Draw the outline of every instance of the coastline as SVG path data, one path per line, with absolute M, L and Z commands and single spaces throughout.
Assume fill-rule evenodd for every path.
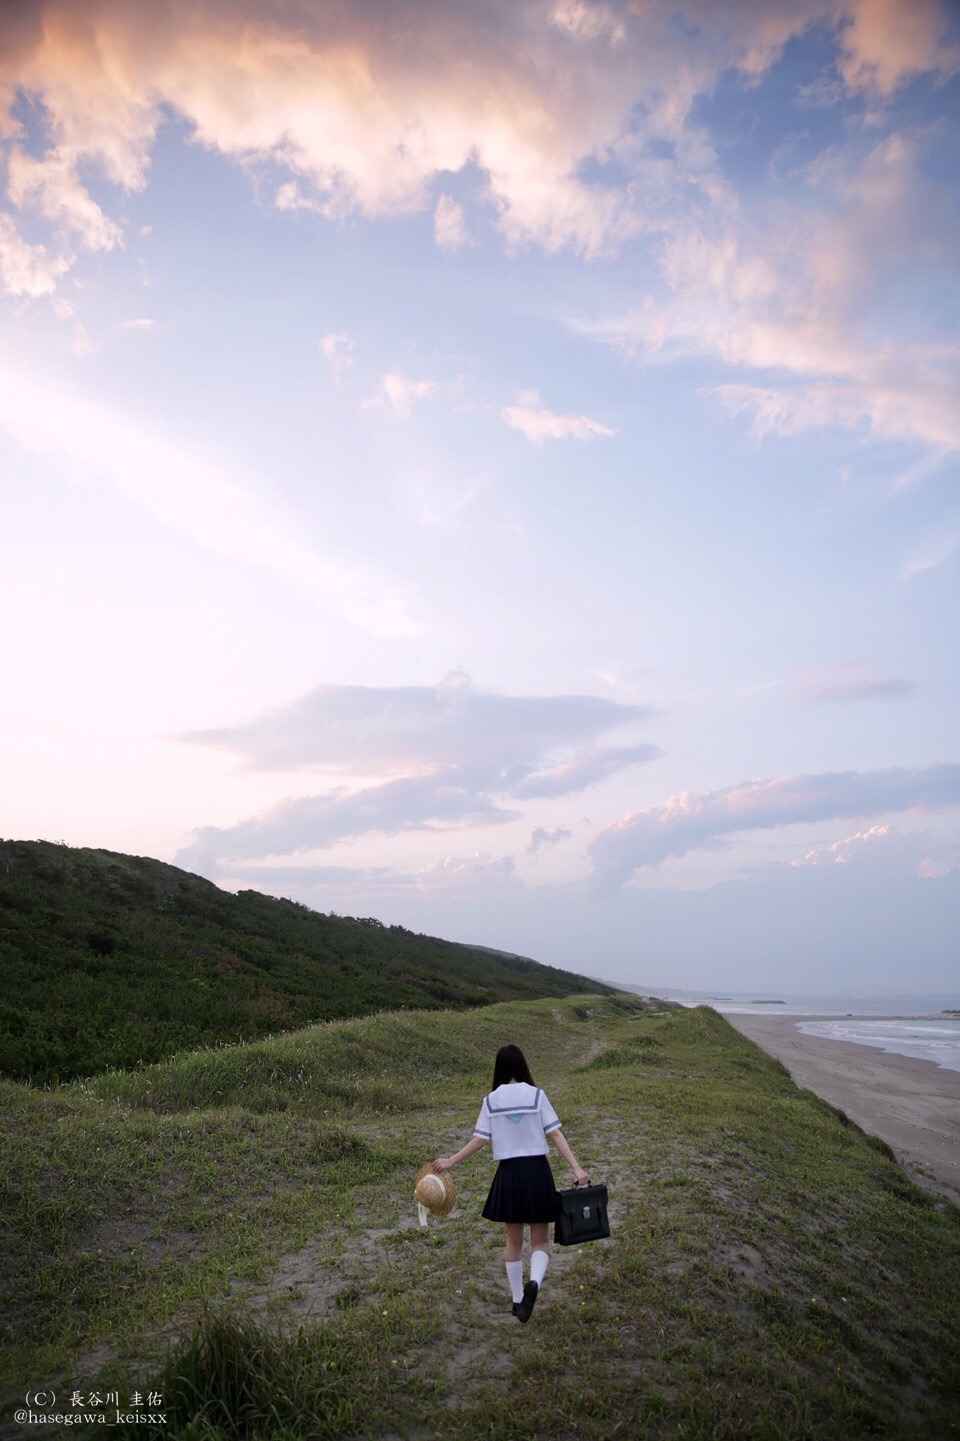
M 941 1067 L 931 1060 L 910 1057 L 849 1041 L 809 1035 L 799 1030 L 797 1022 L 831 1019 L 822 1015 L 723 1014 L 725 1019 L 740 1032 L 786 1066 L 797 1085 L 811 1091 L 845 1112 L 858 1126 L 889 1144 L 908 1173 L 919 1185 L 960 1205 L 960 1072 Z

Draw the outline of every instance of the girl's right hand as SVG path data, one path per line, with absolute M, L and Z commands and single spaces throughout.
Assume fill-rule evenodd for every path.
M 587 1173 L 579 1169 L 574 1172 L 576 1184 L 578 1185 L 585 1185 L 589 1184 L 589 1177 Z
M 450 1159 L 446 1157 L 441 1157 L 436 1159 L 432 1163 L 432 1168 L 435 1173 L 440 1173 L 452 1168 L 452 1163 Z

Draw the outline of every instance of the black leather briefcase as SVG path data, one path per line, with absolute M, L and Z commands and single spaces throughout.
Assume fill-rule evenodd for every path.
M 610 1231 L 607 1211 L 608 1197 L 607 1186 L 600 1184 L 575 1187 L 557 1192 L 557 1211 L 555 1223 L 554 1240 L 558 1245 L 574 1245 L 593 1240 L 609 1237 Z

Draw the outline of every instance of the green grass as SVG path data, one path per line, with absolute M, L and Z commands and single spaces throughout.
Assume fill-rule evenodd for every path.
M 402 1008 L 441 1010 L 608 988 L 528 959 L 417 934 L 378 921 L 319 914 L 300 904 L 247 890 L 232 896 L 206 880 L 155 860 L 44 842 L 0 842 L 0 1076 L 44 1085 L 153 1062 L 189 1049 L 264 1037 L 320 1021 Z
M 460 1437 L 464 1438 L 659 1437 L 800 1441 L 960 1437 L 960 1212 L 916 1188 L 883 1147 L 790 1079 L 787 1073 L 706 1008 L 653 1017 L 628 996 L 502 1004 L 470 1012 L 385 1014 L 179 1058 L 43 1093 L 10 1082 L 2 1086 L 7 1293 L 20 1298 L 4 1319 L 4 1390 L 9 1408 L 28 1385 L 152 1387 L 162 1393 L 169 1423 L 155 1434 L 189 1438 Z M 523 1045 L 583 1165 L 610 1185 L 612 1241 L 554 1253 L 541 1301 L 526 1329 L 510 1317 L 498 1230 L 478 1217 L 493 1169 L 486 1149 L 455 1172 L 461 1199 L 454 1216 L 421 1232 L 412 1219 L 415 1167 L 469 1137 L 496 1047 L 511 1038 Z

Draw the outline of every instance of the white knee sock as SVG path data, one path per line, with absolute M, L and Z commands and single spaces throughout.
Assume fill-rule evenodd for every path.
M 541 1287 L 549 1264 L 549 1251 L 536 1249 L 532 1251 L 530 1265 L 530 1279 L 536 1282 Z
M 506 1261 L 505 1263 L 508 1280 L 511 1288 L 514 1304 L 523 1301 L 523 1267 L 522 1260 Z

